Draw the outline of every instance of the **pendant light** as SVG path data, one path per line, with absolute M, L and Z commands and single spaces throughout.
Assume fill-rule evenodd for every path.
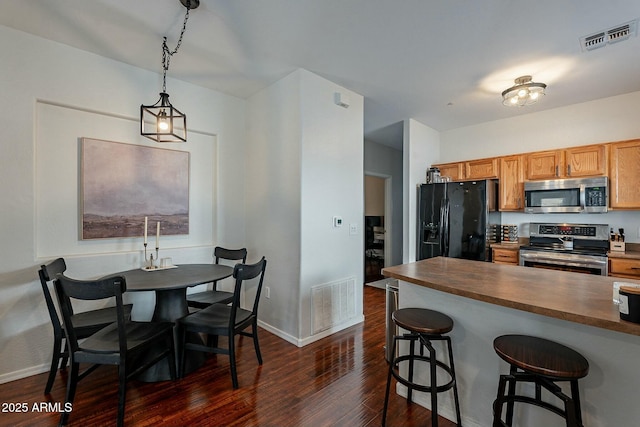
M 522 76 L 514 80 L 515 85 L 502 92 L 503 101 L 503 105 L 508 106 L 521 106 L 530 105 L 538 101 L 544 93 L 547 84 L 532 82 L 532 76 L 526 75 L 528 76 Z
M 158 142 L 186 142 L 187 135 L 186 120 L 186 115 L 172 105 L 169 100 L 169 95 L 166 90 L 166 75 L 169 68 L 171 57 L 176 54 L 181 45 L 183 36 L 185 32 L 190 10 L 199 7 L 199 0 L 179 0 L 186 9 L 183 25 L 177 45 L 173 51 L 169 50 L 167 43 L 167 37 L 163 38 L 162 48 L 163 82 L 162 89 L 159 100 L 154 105 L 141 105 L 140 110 L 140 117 L 141 135 Z

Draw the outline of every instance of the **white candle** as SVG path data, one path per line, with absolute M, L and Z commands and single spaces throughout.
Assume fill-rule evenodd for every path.
M 159 244 L 160 228 L 160 222 L 157 222 L 156 242 L 156 248 L 159 248 Z
M 145 217 L 144 228 L 144 244 L 147 244 L 147 233 L 148 221 L 148 217 Z

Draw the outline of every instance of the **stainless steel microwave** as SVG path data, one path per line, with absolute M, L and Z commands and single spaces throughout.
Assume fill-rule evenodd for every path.
M 607 212 L 608 198 L 608 177 L 596 177 L 595 178 L 573 179 L 563 179 L 525 182 L 524 186 L 525 198 L 525 213 L 602 213 Z

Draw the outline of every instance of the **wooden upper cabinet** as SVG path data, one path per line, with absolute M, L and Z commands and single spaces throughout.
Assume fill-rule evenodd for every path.
M 610 181 L 610 204 L 611 208 L 624 209 L 640 209 L 640 140 L 628 141 L 610 144 L 610 169 L 609 173 Z
M 524 168 L 522 155 L 516 155 L 514 156 L 506 156 L 499 159 L 499 211 L 521 211 L 524 207 Z
M 603 144 L 599 144 L 558 150 L 545 151 L 529 153 L 525 156 L 527 157 L 526 178 L 529 180 L 533 180 L 580 177 L 601 176 L 607 175 L 607 145 Z
M 487 159 L 482 159 L 465 162 L 465 180 L 482 179 L 490 179 L 499 177 L 499 158 L 489 158 Z
M 440 164 L 432 165 L 432 167 L 437 167 L 440 171 L 440 175 L 444 177 L 450 177 L 452 181 L 459 181 L 465 179 L 464 168 L 464 162 L 460 162 L 458 163 L 454 163 Z
M 566 167 L 564 171 L 566 177 L 602 176 L 607 174 L 607 145 L 602 144 L 571 148 L 565 150 L 565 161 Z
M 555 150 L 553 151 L 545 151 L 530 153 L 526 155 L 526 179 L 531 180 L 552 179 L 560 177 L 563 169 L 563 150 Z

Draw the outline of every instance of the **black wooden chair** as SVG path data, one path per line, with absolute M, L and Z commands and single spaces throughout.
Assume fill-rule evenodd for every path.
M 164 358 L 168 360 L 171 378 L 176 379 L 175 349 L 173 332 L 174 322 L 135 322 L 126 320 L 122 295 L 126 290 L 126 279 L 121 276 L 112 276 L 92 281 L 83 281 L 71 279 L 59 273 L 54 282 L 63 317 L 65 330 L 69 344 L 70 369 L 65 402 L 65 408 L 73 405 L 77 384 L 81 379 L 100 365 L 118 365 L 118 405 L 117 426 L 124 425 L 124 416 L 126 396 L 126 381 Z M 74 327 L 74 317 L 69 307 L 71 299 L 86 300 L 113 299 L 116 303 L 117 321 L 93 334 L 80 343 Z M 66 425 L 70 412 L 62 412 L 59 425 Z M 94 364 L 80 375 L 78 366 L 82 363 Z
M 260 351 L 257 332 L 257 318 L 259 301 L 267 262 L 264 257 L 259 262 L 250 265 L 244 264 L 237 264 L 234 268 L 233 276 L 235 280 L 233 299 L 231 305 L 218 303 L 179 319 L 180 334 L 183 344 L 180 359 L 180 376 L 184 371 L 185 351 L 189 350 L 229 355 L 233 388 L 237 390 L 238 386 L 235 353 L 235 335 L 252 337 L 259 364 L 262 365 L 262 357 Z M 251 310 L 245 309 L 240 306 L 241 291 L 247 287 L 246 282 L 259 277 L 255 293 L 255 297 Z M 187 342 L 186 337 L 188 332 L 204 333 L 215 338 L 212 346 Z M 217 345 L 217 336 L 228 336 L 228 348 L 222 348 Z M 244 331 L 251 325 L 251 332 Z
M 49 287 L 49 282 L 53 280 L 57 274 L 63 274 L 66 270 L 66 264 L 63 258 L 59 258 L 46 265 L 42 265 L 39 271 L 39 276 L 44 296 L 53 328 L 54 334 L 53 352 L 49 374 L 44 393 L 49 394 L 53 385 L 58 367 L 61 369 L 65 368 L 68 360 L 68 344 L 63 326 L 55 306 L 53 300 Z M 116 307 L 111 307 L 74 314 L 71 306 L 70 309 L 73 316 L 75 332 L 78 339 L 86 338 L 93 334 L 104 327 L 116 321 Z M 132 308 L 131 303 L 124 306 L 125 318 L 129 319 Z M 64 345 L 63 349 L 63 340 L 65 340 Z
M 220 303 L 227 304 L 231 302 L 233 298 L 233 293 L 231 292 L 221 291 L 217 290 L 217 281 L 213 281 L 212 290 L 195 293 L 187 295 L 187 303 L 189 307 L 200 309 L 205 308 L 213 304 Z M 215 247 L 214 251 L 215 263 L 218 265 L 221 259 L 225 260 L 246 262 L 247 252 L 247 248 L 237 249 L 228 249 L 220 247 Z

